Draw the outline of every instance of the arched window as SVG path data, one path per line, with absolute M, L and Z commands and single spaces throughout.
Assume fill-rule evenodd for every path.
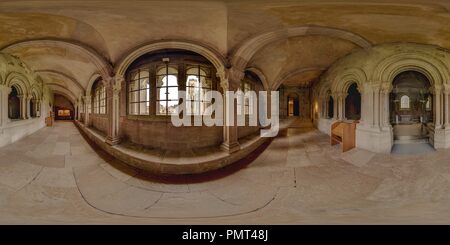
M 400 105 L 400 109 L 410 109 L 410 100 L 409 96 L 405 95 L 403 95 L 402 97 L 401 95 Z
M 93 93 L 93 99 L 92 97 L 93 103 L 93 113 L 96 114 L 106 114 L 106 89 L 102 82 L 100 80 L 95 83 Z
M 253 113 L 253 104 L 252 106 L 253 101 L 247 92 L 252 91 L 254 91 L 254 87 L 252 83 L 248 80 L 244 80 L 241 84 L 241 87 L 238 89 L 244 93 L 244 97 L 242 102 L 239 98 L 237 101 L 237 114 L 240 115 L 244 114 L 245 115 L 252 115 Z
M 137 59 L 131 64 L 126 73 L 127 83 L 127 102 L 128 114 L 133 116 L 126 119 L 136 119 L 142 116 L 154 117 L 155 115 L 160 116 L 165 116 L 172 115 L 177 113 L 178 105 L 181 104 L 179 91 L 186 91 L 186 101 L 183 101 L 183 115 L 202 115 L 211 102 L 206 100 L 206 95 L 208 91 L 216 88 L 217 78 L 215 77 L 216 71 L 213 65 L 205 58 L 193 52 L 175 49 L 165 49 L 146 54 Z
M 37 96 L 35 92 L 32 93 L 32 98 L 30 102 L 30 115 L 32 118 L 39 117 L 40 117 L 40 101 L 39 101 Z
M 202 115 L 205 109 L 210 105 L 210 101 L 206 101 L 206 93 L 212 90 L 212 85 L 210 72 L 207 68 L 199 65 L 189 66 L 186 72 L 187 81 L 186 82 L 186 109 L 188 115 Z
M 13 120 L 20 119 L 21 111 L 20 100 L 18 96 L 18 92 L 16 87 L 12 85 L 11 90 L 11 91 L 8 97 L 8 117 Z
M 149 73 L 149 69 L 139 69 L 131 74 L 129 86 L 128 88 L 129 92 L 129 114 L 136 115 L 149 115 L 150 101 L 150 90 Z
M 333 118 L 334 116 L 334 100 L 332 96 L 330 94 L 328 101 L 328 118 Z
M 177 77 L 178 73 L 177 69 L 167 64 L 158 68 L 156 74 L 156 88 L 157 90 L 156 111 L 158 115 L 168 115 L 175 114 L 176 110 L 176 106 L 178 105 L 178 79 Z

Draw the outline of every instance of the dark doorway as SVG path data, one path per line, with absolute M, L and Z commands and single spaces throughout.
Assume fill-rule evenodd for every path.
M 346 119 L 353 120 L 360 120 L 361 116 L 361 95 L 358 90 L 357 88 L 357 84 L 353 83 L 348 89 L 347 94 L 348 92 L 348 94 L 345 100 L 345 115 Z
M 328 118 L 333 118 L 334 114 L 334 101 L 332 97 L 333 96 L 330 96 L 328 102 Z
M 300 112 L 299 107 L 299 101 L 298 97 L 288 97 L 288 116 L 299 116 Z
M 8 114 L 9 118 L 14 120 L 19 119 L 20 119 L 20 100 L 18 96 L 18 92 L 16 88 L 13 85 L 10 93 L 8 97 Z

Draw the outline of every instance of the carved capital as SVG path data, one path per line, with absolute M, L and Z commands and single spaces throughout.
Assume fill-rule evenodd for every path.
M 231 68 L 218 73 L 219 78 L 220 76 L 221 81 L 221 85 L 224 91 L 230 90 L 235 91 L 240 87 L 240 83 L 244 76 L 244 72 L 240 70 L 233 68 Z

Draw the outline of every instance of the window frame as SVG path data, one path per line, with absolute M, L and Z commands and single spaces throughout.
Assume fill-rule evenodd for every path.
M 189 64 L 190 67 L 186 69 L 186 96 L 188 95 L 189 88 L 191 88 L 197 96 L 194 95 L 194 99 L 189 99 L 186 97 L 186 103 L 191 105 L 191 107 L 186 106 L 186 115 L 191 116 L 200 116 L 204 115 L 205 110 L 212 102 L 205 99 L 206 98 L 202 95 L 213 90 L 213 81 L 211 77 L 211 71 L 209 67 L 206 67 L 199 64 L 193 65 Z M 197 79 L 197 84 L 193 86 L 188 85 L 189 83 L 189 76 L 195 76 Z M 192 69 L 197 69 L 197 74 L 192 74 L 187 72 Z M 209 86 L 203 86 L 202 81 L 202 77 L 206 82 L 209 81 Z M 195 111 L 195 107 L 196 105 L 199 111 Z M 206 75 L 202 75 L 202 71 L 204 74 Z

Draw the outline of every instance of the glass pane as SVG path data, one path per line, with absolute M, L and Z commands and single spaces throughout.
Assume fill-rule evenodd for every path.
M 131 81 L 129 84 L 129 91 L 133 91 L 138 89 L 137 84 L 138 86 L 138 82 L 136 81 Z
M 178 76 L 173 75 L 169 75 L 168 78 L 168 86 L 178 86 L 177 77 Z M 165 81 L 163 82 L 167 82 L 167 78 L 163 79 Z
M 140 104 L 139 102 L 140 115 L 148 115 L 149 113 L 149 107 L 147 102 L 141 102 Z
M 209 89 L 205 89 L 201 88 L 200 91 L 200 98 L 198 98 L 202 101 L 206 100 L 207 99 L 206 97 L 206 93 L 211 90 Z
M 206 78 L 207 77 L 201 77 L 201 86 L 205 88 L 211 88 L 211 80 Z
M 147 89 L 143 89 L 145 90 L 141 90 L 139 91 L 140 97 L 140 102 L 149 101 L 149 90 Z
M 137 105 L 139 104 L 135 103 L 130 103 L 129 108 L 129 114 L 133 115 L 137 115 L 138 113 L 138 109 Z
M 130 76 L 130 80 L 138 80 L 139 79 L 139 75 L 137 71 L 132 71 Z
M 162 87 L 167 85 L 165 83 L 166 79 L 165 81 L 165 76 L 157 76 L 157 80 L 156 85 L 158 87 Z
M 190 100 L 195 100 L 196 96 L 197 97 L 196 95 L 197 93 L 195 92 L 198 90 L 194 87 L 189 87 L 185 88 L 187 89 L 187 99 Z
M 149 71 L 146 69 L 141 69 L 140 72 L 140 79 L 147 78 L 149 77 Z
M 177 72 L 177 68 L 173 67 L 169 67 L 168 70 L 168 74 L 171 74 L 175 75 L 179 72 Z
M 178 73 L 176 68 L 174 67 L 170 67 L 170 65 L 166 71 L 166 66 L 161 66 L 157 68 L 157 73 L 155 74 L 160 75 L 164 75 L 169 74 L 176 75 Z
M 136 91 L 133 91 L 135 92 L 130 92 L 129 95 L 129 102 L 138 102 L 139 99 L 138 94 L 140 92 Z
M 166 100 L 167 98 L 167 94 L 166 96 L 167 91 L 166 87 L 161 87 L 163 88 L 157 88 L 157 100 Z
M 178 102 L 178 87 L 169 87 L 168 90 L 169 94 L 168 92 L 168 99 L 171 100 L 177 100 Z
M 188 75 L 187 80 L 186 86 L 197 87 L 199 86 L 198 76 L 192 75 Z
M 145 79 L 141 79 L 140 82 L 140 89 L 145 89 L 149 88 L 149 79 L 147 78 Z
M 158 114 L 166 114 L 166 101 L 157 101 L 157 104 Z
M 176 112 L 176 108 L 178 104 L 178 101 L 168 101 L 168 114 L 175 114 Z

